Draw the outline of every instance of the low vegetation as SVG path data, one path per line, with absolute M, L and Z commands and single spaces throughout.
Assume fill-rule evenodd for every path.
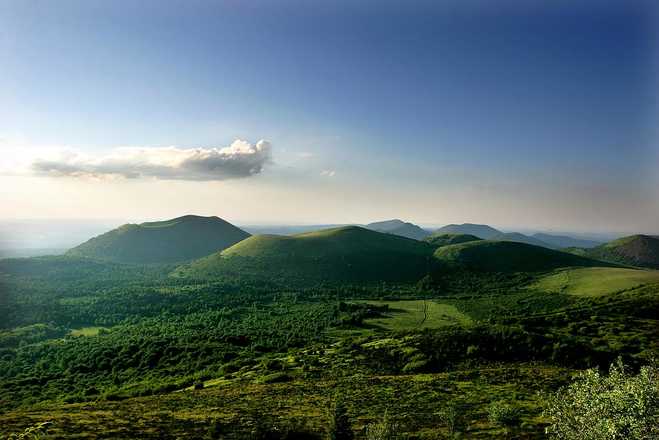
M 228 249 L 188 265 L 129 265 L 69 256 L 0 260 L 0 279 L 6 292 L 0 307 L 4 319 L 0 323 L 0 434 L 24 439 L 31 432 L 54 437 L 121 438 L 329 438 L 384 439 L 407 438 L 543 438 L 549 434 L 570 440 L 589 418 L 598 418 L 588 429 L 611 429 L 625 438 L 645 438 L 656 409 L 656 371 L 649 367 L 659 352 L 659 278 L 654 271 L 605 266 L 593 260 L 523 244 L 479 241 L 442 247 L 350 226 L 287 238 L 254 236 Z M 597 369 L 615 363 L 608 376 Z

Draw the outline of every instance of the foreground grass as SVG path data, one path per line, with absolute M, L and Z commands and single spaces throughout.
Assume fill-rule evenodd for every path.
M 289 382 L 266 384 L 245 380 L 230 381 L 204 390 L 189 390 L 162 395 L 128 399 L 121 401 L 102 401 L 80 404 L 42 406 L 26 411 L 11 411 L 0 415 L 0 433 L 8 434 L 22 431 L 26 427 L 45 421 L 54 422 L 50 438 L 211 438 L 208 434 L 209 428 L 219 424 L 228 439 L 247 438 L 259 425 L 281 429 L 287 426 L 295 426 L 304 431 L 323 435 L 327 432 L 331 405 L 338 394 L 345 400 L 353 428 L 361 439 L 366 425 L 380 420 L 385 412 L 400 425 L 402 433 L 421 439 L 447 438 L 449 432 L 442 413 L 448 405 L 458 410 L 460 430 L 465 437 L 479 439 L 502 438 L 543 438 L 544 421 L 541 417 L 544 393 L 552 392 L 569 380 L 570 372 L 564 369 L 538 364 L 506 364 L 434 374 L 396 375 L 352 375 L 340 379 L 328 380 L 299 377 Z M 502 400 L 512 403 L 522 411 L 521 426 L 507 430 L 491 424 L 488 420 L 487 408 L 492 402 Z
M 564 269 L 545 276 L 529 287 L 533 289 L 548 292 L 555 292 L 583 296 L 600 296 L 636 287 L 643 284 L 659 283 L 659 271 L 649 270 L 641 270 L 622 268 L 608 268 L 594 267 L 592 268 Z

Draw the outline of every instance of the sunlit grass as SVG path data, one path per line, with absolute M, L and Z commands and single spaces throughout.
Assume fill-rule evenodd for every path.
M 621 290 L 633 288 L 643 284 L 659 283 L 659 271 L 649 270 L 641 270 L 622 268 L 608 268 L 595 267 L 591 268 L 568 269 L 560 270 L 542 278 L 530 286 L 533 289 L 549 292 L 556 292 L 586 296 L 595 296 L 613 293 Z

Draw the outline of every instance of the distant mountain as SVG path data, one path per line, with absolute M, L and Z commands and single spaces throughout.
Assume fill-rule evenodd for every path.
M 573 253 L 581 253 L 589 257 L 612 262 L 633 266 L 652 268 L 659 269 L 659 237 L 646 235 L 634 235 L 632 236 L 624 237 L 591 249 L 572 250 Z
M 451 267 L 490 272 L 530 272 L 551 270 L 562 267 L 581 266 L 585 267 L 600 266 L 611 266 L 611 264 L 563 252 L 519 242 L 483 240 L 441 247 L 434 252 L 435 258 L 446 267 Z
M 424 240 L 434 246 L 438 247 L 469 242 L 473 241 L 477 241 L 481 240 L 481 238 L 468 234 L 439 234 L 435 233 L 430 236 L 425 238 Z
M 434 248 L 426 243 L 390 234 L 376 232 L 358 226 L 348 226 L 290 236 L 255 235 L 225 250 L 180 267 L 174 272 L 175 276 L 205 279 L 238 278 L 253 278 L 290 283 L 301 282 L 340 282 L 346 284 L 352 283 L 416 281 L 426 275 L 433 263 L 432 254 Z
M 224 249 L 250 236 L 248 233 L 217 217 L 204 217 L 189 215 L 165 221 L 136 224 L 127 224 L 91 239 L 67 252 L 68 255 L 122 263 L 137 263 L 141 264 L 182 262 L 202 257 Z
M 466 223 L 462 224 L 451 224 L 438 229 L 433 234 L 466 234 L 473 235 L 482 239 L 490 239 L 497 235 L 502 233 L 502 232 L 487 225 Z
M 393 220 L 389 220 L 371 223 L 366 225 L 365 228 L 375 231 L 397 235 L 418 240 L 422 240 L 431 233 L 414 224 L 397 219 Z
M 600 245 L 603 243 L 597 241 L 577 238 L 569 236 L 540 233 L 532 234 L 532 237 L 548 244 L 556 248 L 570 248 L 574 247 L 585 248 L 592 248 Z
M 501 233 L 494 236 L 489 240 L 506 241 L 522 243 L 549 248 L 555 248 L 557 247 L 547 243 L 536 238 L 519 233 L 515 232 L 508 233 Z

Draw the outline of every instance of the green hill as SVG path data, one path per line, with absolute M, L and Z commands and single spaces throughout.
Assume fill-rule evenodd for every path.
M 441 233 L 439 234 L 435 233 L 428 237 L 423 240 L 427 242 L 434 246 L 439 247 L 450 245 L 465 243 L 473 241 L 478 241 L 482 239 L 478 237 L 470 234 L 455 234 Z
M 484 239 L 488 240 L 502 233 L 502 232 L 488 225 L 465 223 L 463 224 L 453 224 L 447 225 L 433 232 L 436 234 L 469 234 Z
M 397 219 L 392 220 L 371 223 L 365 226 L 365 228 L 375 231 L 397 235 L 418 240 L 422 240 L 429 235 L 429 232 L 417 225 Z
M 618 239 L 600 246 L 591 249 L 579 250 L 573 250 L 573 252 L 580 252 L 589 257 L 621 264 L 640 267 L 659 269 L 659 237 L 647 235 L 633 235 Z
M 563 267 L 581 266 L 585 267 L 600 266 L 610 266 L 610 264 L 538 246 L 515 242 L 483 240 L 441 247 L 436 250 L 434 255 L 437 260 L 448 267 L 454 267 L 491 272 L 524 272 L 543 271 Z
M 91 239 L 67 252 L 68 255 L 122 263 L 136 263 L 141 264 L 182 262 L 202 257 L 224 249 L 248 237 L 248 233 L 217 217 L 204 217 L 189 215 L 165 221 L 136 224 L 127 224 Z
M 180 267 L 174 274 L 181 276 L 206 279 L 229 277 L 281 280 L 288 282 L 302 281 L 355 283 L 374 282 L 403 282 L 416 281 L 428 273 L 434 263 L 432 257 L 432 247 L 426 243 L 390 234 L 381 233 L 354 226 L 347 226 L 291 236 L 263 235 L 253 236 L 225 250 Z

